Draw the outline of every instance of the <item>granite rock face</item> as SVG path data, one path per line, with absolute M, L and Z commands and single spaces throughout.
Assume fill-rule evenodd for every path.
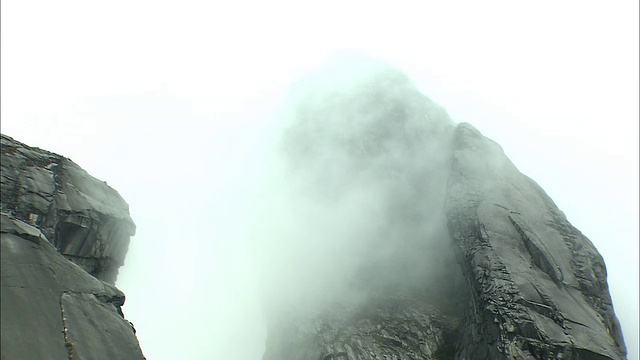
M 266 314 L 269 325 L 264 360 L 287 359 L 474 359 L 626 359 L 626 348 L 607 287 L 605 263 L 591 242 L 567 221 L 566 217 L 535 182 L 518 171 L 499 146 L 467 123 L 454 124 L 443 110 L 418 92 L 405 77 L 388 68 L 355 87 L 358 91 L 329 94 L 322 108 L 299 107 L 284 137 L 285 149 L 291 153 L 290 185 L 303 178 L 304 192 L 286 193 L 293 198 L 309 197 L 314 204 L 321 200 L 328 204 L 320 229 L 326 229 L 327 243 L 335 248 L 330 257 L 322 258 L 328 267 L 344 269 L 330 281 L 347 283 L 330 301 L 308 308 L 293 305 Z M 371 207 L 383 209 L 381 217 L 369 216 L 368 231 L 354 232 L 334 244 L 332 228 L 343 224 L 339 204 L 365 185 L 375 189 L 361 197 L 372 199 L 352 213 L 366 213 Z M 342 244 L 350 241 L 365 243 L 366 252 Z M 304 275 L 305 262 L 289 270 Z M 306 282 L 322 282 L 317 270 Z M 304 220 L 301 210 L 288 221 Z M 341 253 L 349 253 L 338 263 L 331 259 Z M 298 242 L 309 242 L 309 236 L 302 236 Z M 372 240 L 356 238 L 363 233 Z M 310 94 L 318 99 L 327 94 Z
M 0 352 L 3 359 L 144 359 L 132 324 L 125 319 L 122 310 L 126 296 L 113 285 L 118 267 L 123 263 L 129 238 L 135 229 L 126 204 L 114 190 L 89 175 L 69 160 L 48 152 L 27 146 L 2 135 L 2 168 L 1 259 L 1 331 Z
M 1 198 L 0 210 L 10 214 L 40 229 L 59 252 L 97 278 L 113 284 L 116 280 L 119 267 L 123 265 L 130 237 L 135 234 L 135 225 L 129 215 L 128 206 L 118 193 L 103 182 L 94 178 L 70 160 L 59 155 L 20 143 L 7 136 L 1 135 Z
M 483 136 L 469 124 L 460 124 L 455 128 L 451 169 L 447 190 L 446 212 L 453 246 L 459 249 L 460 263 L 469 285 L 469 309 L 459 335 L 463 340 L 457 350 L 458 358 L 575 359 L 623 359 L 626 353 L 620 326 L 614 313 L 607 285 L 605 264 L 592 243 L 567 221 L 566 217 L 536 183 L 520 173 L 504 154 L 499 146 Z

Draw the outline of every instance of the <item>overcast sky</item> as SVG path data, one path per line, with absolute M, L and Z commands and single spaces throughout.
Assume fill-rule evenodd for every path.
M 623 327 L 631 359 L 638 359 L 638 1 L 379 1 L 173 1 L 49 1 L 3 0 L 1 12 L 1 131 L 15 139 L 69 157 L 95 177 L 105 180 L 127 200 L 138 229 L 117 285 L 128 295 L 124 313 L 135 324 L 143 350 L 149 359 L 260 359 L 265 333 L 243 232 L 256 180 L 267 166 L 261 158 L 274 114 L 291 83 L 342 50 L 359 51 L 401 67 L 431 99 L 445 107 L 454 121 L 471 123 L 485 135 L 498 142 L 520 170 L 538 182 L 577 228 L 593 241 L 606 261 L 615 308 Z

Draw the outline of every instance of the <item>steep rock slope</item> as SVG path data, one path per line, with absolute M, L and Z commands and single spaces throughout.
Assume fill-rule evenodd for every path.
M 591 242 L 568 222 L 564 215 L 536 183 L 520 173 L 504 154 L 499 146 L 483 136 L 471 126 L 463 123 L 457 126 L 454 134 L 451 172 L 448 183 L 446 208 L 449 228 L 454 247 L 459 249 L 459 260 L 468 283 L 471 296 L 465 320 L 459 334 L 462 341 L 457 351 L 459 357 L 466 359 L 522 358 L 541 359 L 622 359 L 626 351 L 619 324 L 613 310 L 606 280 L 606 272 L 603 260 Z
M 287 220 L 312 225 L 309 231 L 325 234 L 318 236 L 306 233 L 283 244 L 293 248 L 288 258 L 301 257 L 312 251 L 316 258 L 270 276 L 290 281 L 289 272 L 303 279 L 272 305 L 267 305 L 268 335 L 264 360 L 289 359 L 625 359 L 626 349 L 607 287 L 605 264 L 591 242 L 575 228 L 536 183 L 519 172 L 497 145 L 466 123 L 455 125 L 443 110 L 418 92 L 406 77 L 393 69 L 383 68 L 346 90 L 312 92 L 297 105 L 282 141 L 290 164 L 282 182 L 301 191 L 286 190 L 283 196 L 299 206 Z M 304 209 L 313 208 L 313 220 L 307 220 Z M 269 286 L 279 290 L 278 282 L 271 281 Z M 323 246 L 333 249 L 326 257 Z M 348 231 L 336 231 L 347 223 Z M 305 287 L 304 282 L 322 285 Z
M 119 267 L 123 265 L 130 237 L 135 234 L 135 226 L 129 215 L 128 206 L 118 193 L 103 182 L 93 177 L 70 160 L 59 155 L 37 148 L 32 148 L 2 134 L 1 139 L 1 211 L 11 213 L 16 217 L 39 228 L 57 249 L 62 254 L 96 277 L 110 283 L 114 283 Z
M 144 359 L 132 325 L 125 319 L 121 308 L 125 301 L 125 295 L 113 285 L 118 267 L 123 263 L 130 235 L 134 232 L 134 226 L 128 214 L 128 207 L 115 191 L 89 175 L 69 160 L 36 148 L 31 148 L 2 134 L 2 156 L 1 271 L 1 327 L 0 354 L 3 359 Z

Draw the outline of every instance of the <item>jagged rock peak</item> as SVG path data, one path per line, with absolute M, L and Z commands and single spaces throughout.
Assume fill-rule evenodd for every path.
M 330 65 L 296 87 L 289 103 L 288 124 L 281 133 L 282 153 L 288 165 L 278 172 L 283 189 L 273 192 L 280 215 L 268 219 L 279 232 L 269 234 L 266 247 L 283 249 L 265 264 L 266 287 L 272 295 L 267 306 L 268 335 L 264 359 L 480 359 L 625 359 L 627 353 L 608 289 L 604 261 L 591 242 L 570 223 L 545 192 L 533 180 L 520 173 L 498 145 L 468 123 L 454 124 L 444 110 L 418 92 L 405 75 L 375 63 L 351 77 L 343 67 Z

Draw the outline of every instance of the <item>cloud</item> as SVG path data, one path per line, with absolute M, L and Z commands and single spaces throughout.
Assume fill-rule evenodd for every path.
M 326 306 L 364 301 L 385 291 L 440 291 L 453 272 L 450 264 L 455 264 L 442 211 L 448 171 L 448 145 L 453 123 L 442 109 L 421 94 L 405 74 L 383 62 L 357 54 L 341 54 L 316 72 L 295 84 L 281 120 L 282 124 L 270 153 L 271 172 L 264 188 L 264 200 L 256 218 L 254 259 L 259 268 L 268 317 L 272 320 L 286 312 L 310 313 Z

